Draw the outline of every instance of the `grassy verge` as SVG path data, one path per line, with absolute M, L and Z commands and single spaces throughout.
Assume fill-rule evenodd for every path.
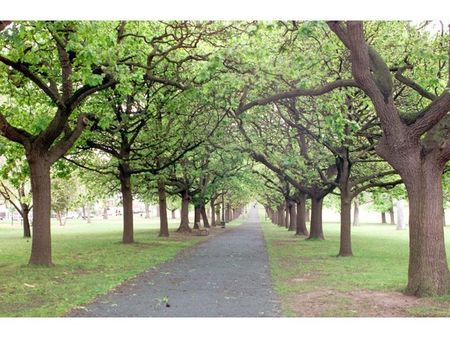
M 32 241 L 21 238 L 21 230 L 20 226 L 12 227 L 6 223 L 0 224 L 0 317 L 33 316 L 59 316 L 76 306 L 87 302 L 97 295 L 105 293 L 127 279 L 158 264 L 171 259 L 183 249 L 208 238 L 182 235 L 173 232 L 177 227 L 179 220 L 170 220 L 171 238 L 158 238 L 158 218 L 147 220 L 137 216 L 135 223 L 135 236 L 136 244 L 128 245 L 121 245 L 121 221 L 119 217 L 108 220 L 93 220 L 92 225 L 76 220 L 69 220 L 65 227 L 52 226 L 53 254 L 54 267 L 31 267 L 27 265 Z M 236 226 L 242 222 L 238 220 L 230 223 L 230 227 Z M 221 232 L 224 230 L 218 229 L 214 232 Z
M 299 238 L 284 229 L 272 224 L 268 221 L 262 223 L 268 249 L 273 280 L 275 288 L 281 299 L 283 314 L 287 316 L 303 315 L 299 303 L 311 300 L 311 304 L 319 306 L 321 301 L 324 308 L 317 311 L 322 316 L 349 316 L 371 313 L 359 308 L 356 304 L 363 299 L 359 293 L 363 291 L 374 297 L 382 298 L 386 295 L 385 303 L 392 300 L 391 307 L 399 306 L 397 315 L 416 316 L 450 316 L 450 296 L 437 297 L 423 301 L 400 295 L 407 282 L 408 248 L 408 231 L 396 231 L 394 226 L 380 225 L 363 225 L 352 228 L 352 236 L 354 257 L 336 257 L 339 250 L 339 225 L 335 223 L 324 224 L 325 241 L 305 241 L 303 237 Z M 450 229 L 446 229 L 446 237 L 450 236 Z M 447 251 L 450 252 L 450 244 L 447 239 Z M 383 304 L 376 304 L 372 306 L 382 308 Z M 384 315 L 380 309 L 377 315 Z M 401 301 L 406 304 L 402 309 Z M 399 298 L 398 302 L 392 299 Z M 315 298 L 315 303 L 310 299 Z

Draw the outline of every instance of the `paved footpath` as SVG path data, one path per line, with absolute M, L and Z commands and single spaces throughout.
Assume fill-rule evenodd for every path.
M 197 245 L 169 262 L 159 265 L 156 269 L 152 269 L 127 282 L 108 294 L 97 298 L 84 309 L 74 311 L 68 316 L 91 317 L 262 317 L 274 317 L 280 315 L 278 299 L 272 287 L 266 248 L 256 208 L 251 208 L 247 221 L 243 225 Z

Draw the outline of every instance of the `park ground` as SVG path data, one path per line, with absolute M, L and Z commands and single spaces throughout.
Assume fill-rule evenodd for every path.
M 1 222 L 0 229 L 0 317 L 50 317 L 63 315 L 71 309 L 86 303 L 96 296 L 106 293 L 126 280 L 152 267 L 173 258 L 183 250 L 199 242 L 225 231 L 219 227 L 212 230 L 210 236 L 202 236 L 182 235 L 175 232 L 179 224 L 179 219 L 169 220 L 170 238 L 158 238 L 159 218 L 146 219 L 135 215 L 135 244 L 127 245 L 121 244 L 122 230 L 120 217 L 113 217 L 109 220 L 93 219 L 91 224 L 78 220 L 68 220 L 64 227 L 57 226 L 55 219 L 52 228 L 54 268 L 27 266 L 32 240 L 21 238 L 22 232 L 20 226 L 12 226 L 7 222 Z M 238 225 L 242 221 L 236 220 L 229 224 L 228 228 Z
M 450 296 L 419 299 L 401 294 L 407 282 L 408 231 L 397 231 L 393 225 L 363 224 L 352 229 L 354 257 L 336 258 L 339 247 L 339 225 L 335 223 L 324 223 L 325 241 L 309 241 L 271 223 L 266 219 L 260 208 L 260 217 L 269 256 L 273 285 L 280 299 L 282 316 L 317 317 L 365 316 L 369 317 L 450 316 Z M 171 238 L 158 238 L 158 218 L 147 219 L 136 217 L 135 236 L 137 243 L 132 245 L 121 245 L 121 221 L 119 217 L 109 220 L 94 219 L 92 225 L 78 220 L 69 220 L 65 227 L 53 226 L 53 237 L 54 267 L 31 267 L 27 264 L 31 241 L 21 238 L 20 226 L 12 227 L 8 224 L 0 224 L 0 317 L 60 316 L 87 303 L 97 296 L 105 294 L 127 280 L 154 266 L 172 259 L 189 247 L 222 233 L 224 229 L 216 228 L 209 237 L 198 237 L 173 233 L 180 220 L 170 220 Z M 450 249 L 450 228 L 446 228 L 447 253 Z M 229 224 L 229 228 L 237 227 L 246 216 Z
M 409 317 L 450 316 L 450 295 L 430 298 L 419 298 L 402 294 L 407 282 L 408 250 L 408 230 L 395 230 L 395 225 L 363 224 L 352 229 L 353 257 L 336 257 L 339 250 L 339 223 L 324 223 L 325 241 L 308 240 L 273 224 L 260 213 L 264 233 L 267 244 L 274 287 L 280 298 L 283 316 L 317 317 Z M 445 228 L 447 251 L 450 252 L 450 228 Z

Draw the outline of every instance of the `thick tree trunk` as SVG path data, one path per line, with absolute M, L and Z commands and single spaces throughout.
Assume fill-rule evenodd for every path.
M 277 224 L 282 227 L 286 224 L 284 222 L 285 220 L 283 206 L 284 205 L 280 205 L 278 208 L 278 214 L 277 218 L 278 220 Z
M 30 168 L 30 173 L 32 190 L 33 204 L 33 216 L 32 243 L 31 254 L 29 264 L 36 265 L 43 265 L 52 266 L 51 248 L 51 228 L 50 224 L 51 204 L 50 166 L 48 162 L 39 155 L 35 157 L 27 157 Z
M 340 221 L 340 247 L 338 255 L 340 257 L 345 257 L 352 256 L 351 233 L 351 198 L 349 193 L 341 190 Z M 355 212 L 354 225 L 357 220 L 358 216 L 357 212 L 358 208 L 357 202 L 355 202 Z
M 159 236 L 162 237 L 169 237 L 168 219 L 167 216 L 167 205 L 166 196 L 165 185 L 163 181 L 162 180 L 158 180 L 158 191 L 159 205 L 158 205 L 160 224 L 160 229 Z
M 322 225 L 322 213 L 323 201 L 323 197 L 321 198 L 311 197 L 311 213 L 310 234 L 307 240 L 312 239 L 324 240 L 323 230 Z
M 289 227 L 288 231 L 296 231 L 296 227 L 297 227 L 296 223 L 297 219 L 296 210 L 296 206 L 294 202 L 292 201 L 293 202 L 289 202 L 289 221 L 290 219 Z
M 382 224 L 386 224 L 387 223 L 386 218 L 386 214 L 385 212 L 381 212 L 381 222 Z
M 194 224 L 193 228 L 195 229 L 199 229 L 200 225 L 200 206 L 194 206 Z
M 150 217 L 150 207 L 148 203 L 145 203 L 144 206 L 144 213 L 145 213 L 144 217 L 145 219 L 149 219 Z
M 297 202 L 297 222 L 296 235 L 302 235 L 307 236 L 309 235 L 308 231 L 306 227 L 306 197 L 304 194 L 300 194 L 299 198 Z
M 419 296 L 433 295 L 437 294 L 441 295 L 450 292 L 450 275 L 446 255 L 444 241 L 444 231 L 442 221 L 443 198 L 442 185 L 442 174 L 443 168 L 437 165 L 430 160 L 425 159 L 421 166 L 420 171 L 416 169 L 415 175 L 404 179 L 408 193 L 409 201 L 409 221 L 410 249 L 408 278 L 407 293 Z
M 354 226 L 358 226 L 360 225 L 359 216 L 359 203 L 355 200 L 353 204 L 354 204 L 354 208 L 353 221 L 352 225 Z
M 25 204 L 21 204 L 22 213 L 23 223 L 23 236 L 26 238 L 30 238 L 31 236 L 31 232 L 29 218 L 29 206 Z
M 231 219 L 231 207 L 229 203 L 228 204 L 227 202 L 226 207 L 225 222 L 229 222 Z
M 210 226 L 207 215 L 206 209 L 204 205 L 202 205 L 200 209 L 200 211 L 203 221 L 203 226 L 206 228 L 210 228 Z
M 213 198 L 212 197 L 210 202 L 211 218 L 211 225 L 214 226 L 216 225 L 216 216 L 215 203 L 215 199 Z
M 190 199 L 189 195 L 187 191 L 186 191 L 182 193 L 182 203 L 180 215 L 180 225 L 178 229 L 177 228 L 177 232 L 191 232 L 191 229 L 189 225 L 189 203 Z
M 390 220 L 390 224 L 395 224 L 394 212 L 394 208 L 392 206 L 389 210 Z
M 122 196 L 123 216 L 123 233 L 122 244 L 129 244 L 134 242 L 133 205 L 133 201 L 131 183 L 131 177 L 127 174 L 122 171 L 120 174 L 121 192 Z

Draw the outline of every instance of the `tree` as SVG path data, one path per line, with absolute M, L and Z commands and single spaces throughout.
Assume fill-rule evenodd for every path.
M 0 33 L 0 42 L 4 48 L 0 58 L 2 67 L 1 94 L 9 97 L 9 101 L 2 103 L 0 109 L 0 134 L 6 138 L 21 145 L 24 149 L 30 170 L 31 184 L 34 204 L 33 211 L 33 234 L 30 264 L 52 265 L 51 250 L 50 221 L 51 198 L 50 187 L 50 167 L 67 152 L 89 123 L 90 115 L 81 112 L 80 107 L 89 96 L 114 85 L 116 81 L 108 68 L 115 64 L 113 47 L 116 43 L 107 38 L 105 32 L 111 28 L 109 23 L 100 24 L 91 22 L 19 22 Z

